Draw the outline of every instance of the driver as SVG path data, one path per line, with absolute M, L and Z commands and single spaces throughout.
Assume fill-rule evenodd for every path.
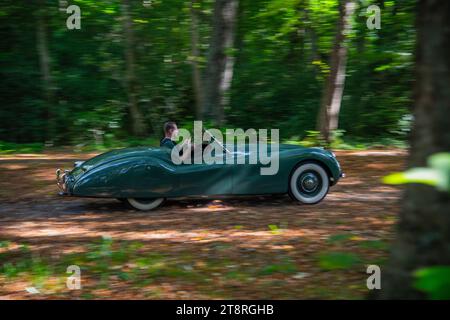
M 176 122 L 169 121 L 164 124 L 164 137 L 160 141 L 160 146 L 165 147 L 171 150 L 176 146 L 176 142 L 178 139 L 178 128 Z M 183 153 L 179 158 L 183 161 L 190 157 L 192 151 L 193 151 L 194 147 L 191 143 L 191 139 L 189 138 L 183 141 L 179 146 L 179 150 L 184 150 L 185 144 L 189 147 L 185 149 L 188 151 Z
M 162 147 L 166 147 L 170 149 L 172 149 L 176 144 L 175 142 L 178 137 L 178 128 L 175 122 L 169 121 L 164 124 L 164 136 L 160 141 L 160 146 Z

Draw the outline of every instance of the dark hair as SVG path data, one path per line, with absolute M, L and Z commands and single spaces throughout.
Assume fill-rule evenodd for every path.
M 176 123 L 172 121 L 171 121 L 164 123 L 164 133 L 166 134 L 171 130 L 175 129 Z

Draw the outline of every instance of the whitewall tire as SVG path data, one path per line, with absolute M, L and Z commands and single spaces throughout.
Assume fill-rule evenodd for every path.
M 304 163 L 295 168 L 291 176 L 289 183 L 289 195 L 295 200 L 305 204 L 314 204 L 319 202 L 327 195 L 329 188 L 329 176 L 323 167 L 317 163 L 307 162 L 309 163 Z
M 145 211 L 153 210 L 159 206 L 164 202 L 165 198 L 155 198 L 151 199 L 137 198 L 127 198 L 126 201 L 130 206 L 138 210 Z

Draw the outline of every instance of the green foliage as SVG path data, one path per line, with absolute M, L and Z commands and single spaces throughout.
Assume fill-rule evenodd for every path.
M 395 185 L 410 183 L 414 183 L 423 184 L 435 187 L 438 190 L 445 192 L 450 192 L 450 153 L 438 153 L 428 157 L 428 167 L 424 168 L 413 168 L 403 172 L 390 174 L 382 179 L 384 183 Z M 450 299 L 450 266 L 435 266 L 420 269 L 414 272 L 415 281 L 414 286 L 427 294 L 430 299 Z
M 335 243 L 344 242 L 349 240 L 354 236 L 351 234 L 348 233 L 344 234 L 338 234 L 332 235 L 326 240 L 330 243 Z
M 359 243 L 360 247 L 367 249 L 388 250 L 387 249 L 389 248 L 388 244 L 381 240 L 364 240 L 366 241 L 362 241 Z
M 300 143 L 302 145 L 306 147 L 314 147 L 318 146 L 319 147 L 323 147 L 326 145 L 324 140 L 322 139 L 319 131 L 309 130 L 306 131 L 306 136 L 304 137 Z
M 281 230 L 280 229 L 277 225 L 271 224 L 269 225 L 268 226 L 268 227 L 270 230 L 272 234 L 280 234 Z
M 38 153 L 42 151 L 44 146 L 42 143 L 37 143 L 19 144 L 10 142 L 0 141 L 0 154 L 24 153 Z
M 52 99 L 47 101 L 40 67 L 36 34 L 38 5 L 24 0 L 4 0 L 0 16 L 2 45 L 0 53 L 0 96 L 2 100 L 0 111 L 0 140 L 17 143 L 34 142 L 38 145 L 19 146 L 0 143 L 0 153 L 37 152 L 48 139 L 59 145 L 75 145 L 82 150 L 102 150 L 126 144 L 131 137 L 128 97 L 125 86 L 125 40 L 122 20 L 123 14 L 120 0 L 102 1 L 80 0 L 72 2 L 82 8 L 81 30 L 66 30 L 67 14 L 59 8 L 57 1 L 43 1 L 52 84 Z M 301 141 L 308 145 L 322 145 L 313 137 L 325 79 L 329 71 L 329 60 L 334 38 L 338 13 L 336 1 L 263 0 L 259 1 L 240 0 L 235 48 L 228 51 L 236 58 L 229 105 L 225 110 L 227 127 L 258 128 L 280 128 L 281 139 Z M 337 136 L 336 148 L 361 148 L 352 141 L 380 141 L 384 139 L 404 142 L 410 126 L 411 85 L 413 80 L 412 66 L 415 34 L 413 9 L 416 1 L 385 1 L 383 9 L 383 26 L 381 30 L 368 30 L 366 26 L 366 8 L 375 1 L 360 2 L 353 18 L 353 29 L 349 35 L 347 76 L 339 123 L 340 130 L 345 130 L 346 139 Z M 133 23 L 136 84 L 136 99 L 154 143 L 162 136 L 162 124 L 170 119 L 185 125 L 195 119 L 195 104 L 192 71 L 190 0 L 157 0 L 148 8 L 143 6 L 142 1 L 130 2 Z M 210 41 L 213 0 L 204 0 L 197 2 L 200 57 L 196 61 L 204 74 Z
M 299 145 L 306 147 L 329 147 L 333 149 L 348 150 L 363 150 L 377 148 L 398 148 L 405 149 L 408 145 L 404 139 L 391 137 L 371 138 L 357 138 L 346 135 L 344 130 L 338 130 L 333 133 L 334 138 L 330 146 L 327 146 L 326 142 L 321 138 L 319 131 L 307 130 L 305 137 L 301 139 L 299 136 L 293 136 L 288 139 L 283 140 L 283 143 Z
M 360 258 L 356 254 L 341 252 L 330 252 L 326 253 L 319 254 L 318 262 L 320 267 L 325 270 L 347 269 L 352 267 L 360 262 Z
M 403 172 L 391 174 L 383 178 L 383 182 L 387 184 L 392 184 L 394 185 L 410 183 L 417 183 L 424 184 L 436 187 L 438 190 L 450 192 L 450 153 L 438 153 L 429 157 L 428 162 L 428 168 L 413 168 Z
M 38 257 L 33 257 L 32 256 L 30 269 L 33 281 L 33 284 L 37 287 L 42 287 L 45 283 L 45 282 L 52 273 L 51 267 L 49 264 Z
M 297 272 L 297 267 L 293 262 L 289 260 L 286 260 L 282 262 L 269 265 L 263 267 L 260 272 L 261 275 L 270 275 L 276 273 L 281 273 L 288 274 Z
M 2 272 L 7 278 L 11 278 L 15 277 L 19 273 L 19 269 L 12 263 L 6 262 L 8 263 L 3 264 L 2 268 Z
M 436 299 L 440 300 L 445 299 L 447 300 L 450 299 L 450 266 L 435 266 L 433 267 L 428 267 L 417 270 L 414 274 L 415 279 L 414 286 L 418 289 L 426 293 L 430 299 Z
M 7 240 L 3 240 L 5 241 L 0 241 L 0 248 L 8 248 L 10 246 L 11 242 Z
M 8 279 L 15 279 L 19 277 L 30 279 L 35 287 L 45 289 L 49 284 L 49 277 L 55 277 L 65 279 L 67 265 L 76 265 L 83 266 L 83 275 L 96 281 L 99 286 L 106 288 L 112 276 L 121 281 L 135 281 L 138 285 L 143 280 L 149 280 L 149 277 L 184 277 L 189 278 L 198 276 L 192 272 L 185 270 L 174 263 L 166 264 L 164 255 L 156 253 L 147 253 L 141 252 L 143 244 L 139 242 L 129 242 L 125 241 L 115 242 L 111 237 L 103 237 L 87 245 L 86 251 L 68 254 L 64 254 L 56 260 L 38 255 L 30 251 L 27 245 L 21 245 L 18 250 L 4 252 L 0 254 L 1 261 L 8 261 L 0 265 L 0 275 Z M 6 241 L 2 241 L 3 248 L 8 248 Z

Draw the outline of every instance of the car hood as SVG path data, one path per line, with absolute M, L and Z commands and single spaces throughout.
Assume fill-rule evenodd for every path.
M 135 147 L 137 148 L 132 148 L 116 149 L 96 156 L 86 161 L 82 164 L 83 166 L 90 165 L 95 166 L 103 163 L 112 161 L 126 157 L 132 157 L 147 154 L 156 148 L 144 147 Z
M 128 148 L 118 149 L 112 150 L 96 156 L 88 160 L 81 163 L 72 170 L 71 174 L 75 177 L 79 176 L 82 173 L 90 170 L 95 167 L 101 166 L 105 164 L 113 161 L 120 160 L 126 158 L 152 154 L 156 148 L 148 147 L 136 147 L 134 148 Z

